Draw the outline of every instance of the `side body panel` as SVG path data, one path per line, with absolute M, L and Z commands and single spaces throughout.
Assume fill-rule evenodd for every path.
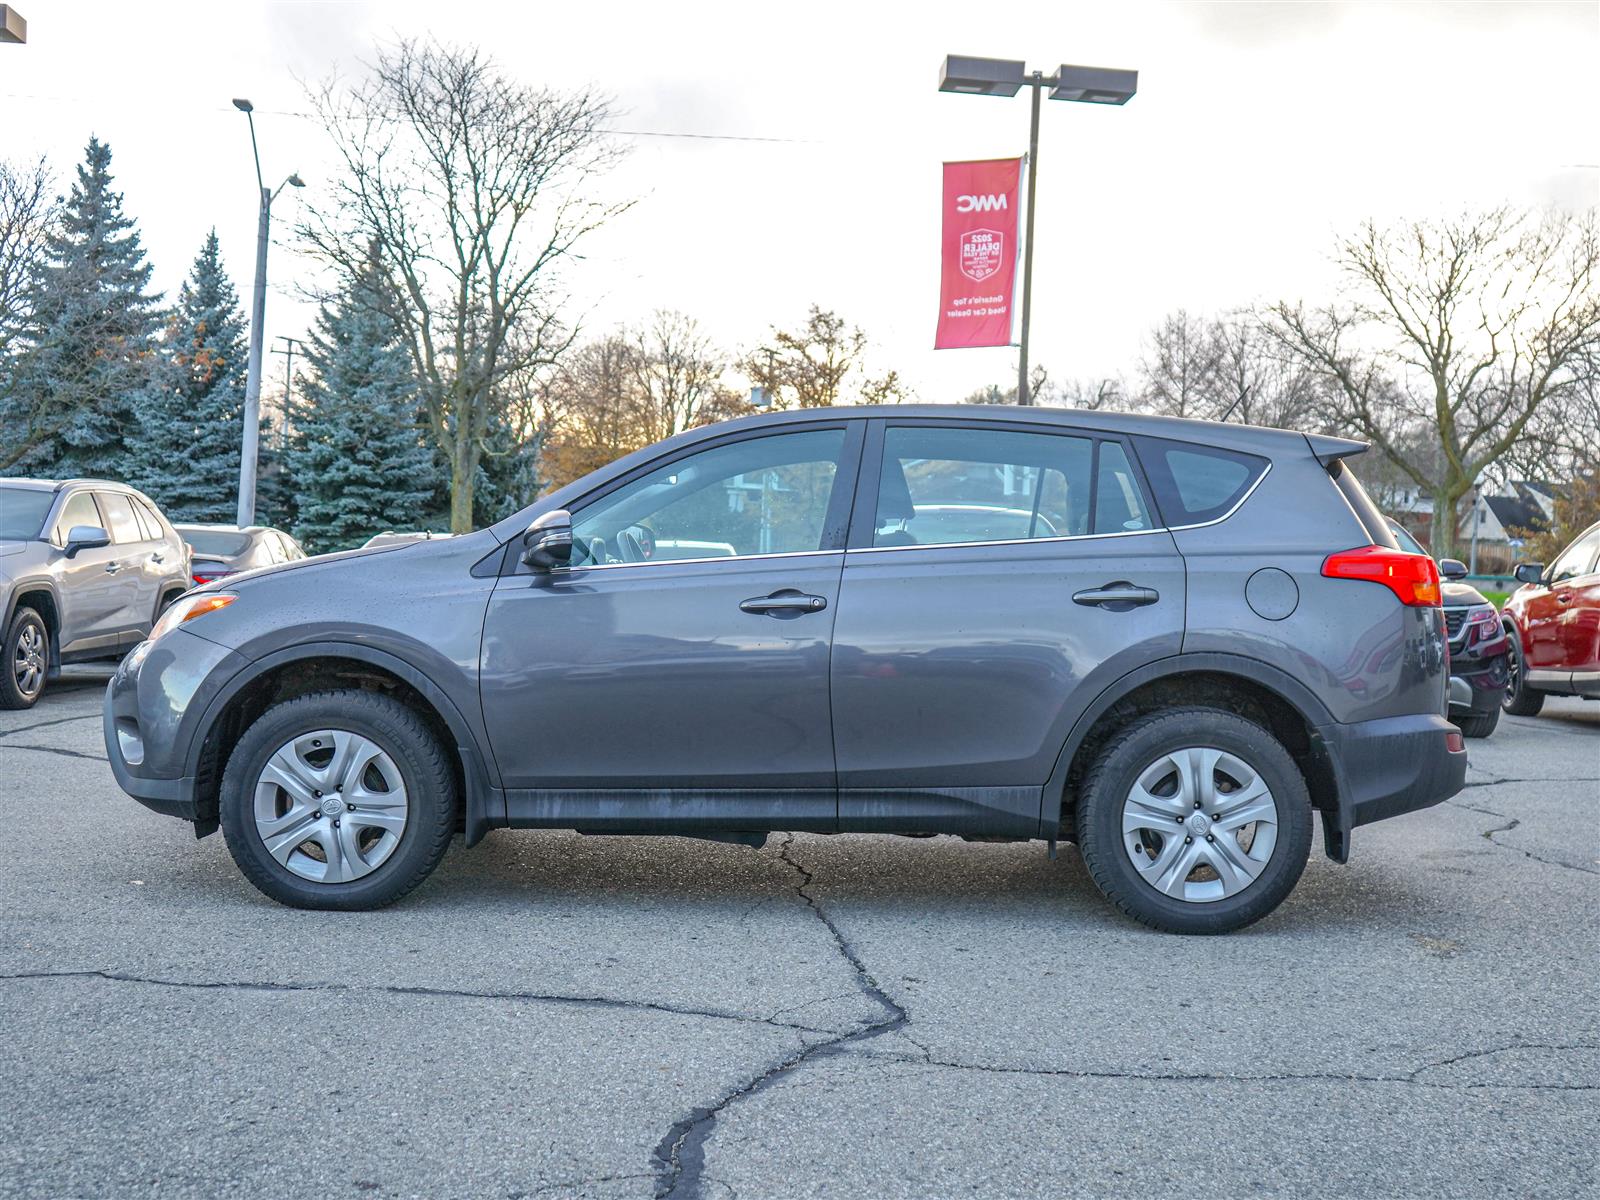
M 1348 723 L 1415 713 L 1444 713 L 1446 700 L 1445 641 L 1442 613 L 1438 608 L 1407 608 L 1382 584 L 1322 577 L 1321 566 L 1328 553 L 1369 544 L 1368 533 L 1315 459 L 1282 456 L 1233 515 L 1215 524 L 1173 531 L 1188 568 L 1188 612 L 1183 651 L 1251 656 L 1307 683 L 1335 721 Z

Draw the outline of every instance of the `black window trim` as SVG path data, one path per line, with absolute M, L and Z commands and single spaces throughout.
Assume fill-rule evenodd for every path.
M 1031 545 L 1140 536 L 1166 531 L 1143 467 L 1133 449 L 1129 435 L 1063 424 L 950 417 L 888 418 L 870 418 L 857 483 L 856 518 L 852 520 L 847 550 L 850 554 Z M 1153 525 L 1147 529 L 963 542 L 941 542 L 907 546 L 874 546 L 878 492 L 880 486 L 886 429 L 890 428 L 959 428 L 1076 437 L 1092 441 L 1089 510 L 1092 522 L 1097 499 L 1099 443 L 1112 442 L 1121 445 Z
M 592 571 L 692 565 L 705 566 L 773 559 L 838 555 L 844 550 L 856 494 L 866 418 L 844 417 L 736 431 L 689 444 L 668 455 L 658 457 L 595 487 L 567 505 L 575 521 L 583 511 L 597 501 L 636 480 L 690 456 L 732 444 L 795 433 L 840 430 L 845 434 L 839 452 L 838 467 L 825 518 L 820 549 L 710 558 L 654 559 L 641 562 L 611 563 L 558 567 L 545 574 L 558 578 L 575 578 Z M 520 538 L 512 538 L 500 571 L 502 575 L 526 575 L 533 572 L 520 561 Z
M 1158 503 L 1153 509 L 1164 530 L 1175 532 L 1205 528 L 1222 523 L 1232 517 L 1250 498 L 1272 471 L 1275 462 L 1269 456 L 1210 443 L 1153 435 L 1136 435 L 1131 439 L 1133 453 L 1138 454 L 1137 442 L 1142 439 L 1192 446 L 1200 450 L 1220 450 L 1228 453 L 1244 455 L 1262 460 L 1266 465 L 1255 479 L 1226 511 L 1215 517 L 1202 521 L 1179 524 L 1168 524 L 1166 515 Z M 1148 478 L 1144 472 L 1144 466 L 1141 460 L 1137 466 L 1148 487 Z

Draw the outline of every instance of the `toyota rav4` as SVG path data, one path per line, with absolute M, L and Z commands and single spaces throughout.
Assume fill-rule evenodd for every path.
M 300 907 L 359 910 L 391 902 L 424 880 L 459 829 L 470 847 L 494 828 L 572 828 L 587 834 L 686 835 L 757 845 L 770 831 L 868 832 L 1076 842 L 1095 884 L 1127 914 L 1163 930 L 1218 933 L 1268 914 L 1297 883 L 1319 818 L 1327 855 L 1345 862 L 1356 827 L 1440 802 L 1461 788 L 1467 763 L 1460 732 L 1446 721 L 1446 636 L 1434 561 L 1403 551 L 1346 464 L 1364 444 L 1278 430 L 1063 410 L 905 405 L 773 413 L 691 431 L 613 463 L 494 526 L 459 538 L 356 551 L 246 573 L 189 593 L 124 662 L 107 689 L 103 731 L 118 783 L 149 807 L 223 833 L 240 870 L 267 895 Z

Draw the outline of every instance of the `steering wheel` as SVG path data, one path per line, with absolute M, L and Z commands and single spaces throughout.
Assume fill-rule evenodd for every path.
M 630 529 L 622 529 L 617 532 L 615 537 L 618 554 L 621 560 L 625 562 L 640 562 L 645 561 L 646 557 L 643 546 L 638 536 Z

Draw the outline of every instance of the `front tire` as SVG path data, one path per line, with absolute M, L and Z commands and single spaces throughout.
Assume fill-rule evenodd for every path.
M 1461 731 L 1464 737 L 1477 739 L 1489 737 L 1497 726 L 1499 714 L 1499 706 L 1482 712 L 1474 711 L 1450 719 Z
M 1311 806 L 1304 778 L 1294 760 L 1268 730 L 1233 713 L 1207 708 L 1186 708 L 1141 717 L 1114 736 L 1099 752 L 1080 789 L 1075 814 L 1078 842 L 1092 878 L 1108 899 L 1126 914 L 1155 929 L 1184 934 L 1213 934 L 1234 931 L 1269 914 L 1292 891 L 1308 859 L 1311 835 Z
M 1526 684 L 1526 665 L 1520 644 L 1520 636 L 1513 626 L 1507 625 L 1506 630 L 1508 641 L 1508 681 L 1502 705 L 1505 712 L 1513 716 L 1535 716 L 1541 711 L 1546 694 Z
M 48 629 L 42 617 L 33 607 L 20 606 L 15 612 L 0 647 L 0 710 L 23 710 L 31 708 L 41 696 L 45 686 L 50 655 Z
M 415 712 L 391 697 L 362 689 L 310 694 L 272 706 L 243 734 L 227 763 L 219 803 L 221 823 L 231 855 L 248 880 L 269 897 L 294 907 L 336 910 L 370 910 L 395 902 L 422 882 L 439 864 L 454 830 L 457 799 L 454 772 L 437 738 Z

